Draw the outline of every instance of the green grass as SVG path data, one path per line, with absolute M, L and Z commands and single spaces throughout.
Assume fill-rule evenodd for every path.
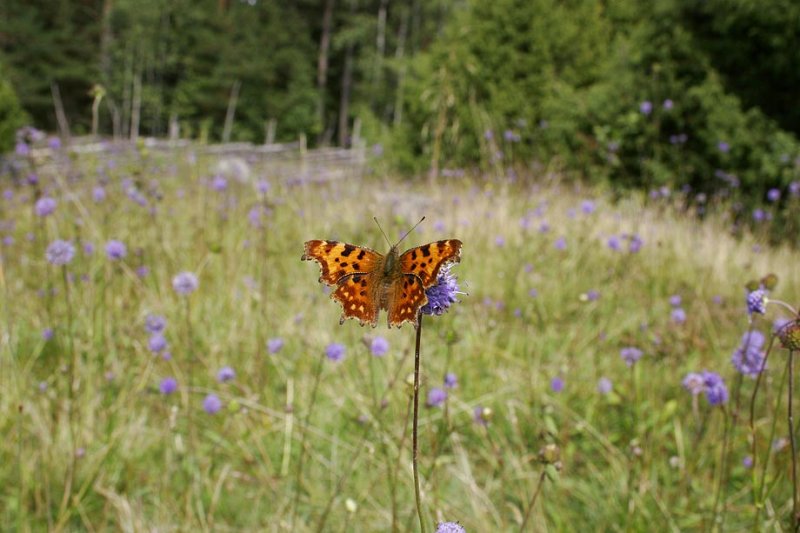
M 107 200 L 94 204 L 90 190 L 98 181 L 97 161 L 66 162 L 39 177 L 59 203 L 55 214 L 42 220 L 32 214 L 32 187 L 14 187 L 15 199 L 0 204 L 15 242 L 2 248 L 0 370 L 0 521 L 13 530 L 316 531 L 324 521 L 325 531 L 415 531 L 417 523 L 411 467 L 409 375 L 413 368 L 414 328 L 386 330 L 384 314 L 376 330 L 338 321 L 341 310 L 319 286 L 317 265 L 300 261 L 305 239 L 332 238 L 385 250 L 374 216 L 394 239 L 424 215 L 428 218 L 402 245 L 410 247 L 443 237 L 463 240 L 462 263 L 454 269 L 467 296 L 442 317 L 426 317 L 422 334 L 423 395 L 453 371 L 459 382 L 444 407 L 421 409 L 420 458 L 424 512 L 431 530 L 438 520 L 458 521 L 470 532 L 517 531 L 544 467 L 537 452 L 551 442 L 560 448 L 560 472 L 551 465 L 528 524 L 536 531 L 596 531 L 711 530 L 720 473 L 725 418 L 740 409 L 731 431 L 719 514 L 728 530 L 788 527 L 791 507 L 790 458 L 788 447 L 769 455 L 765 508 L 755 525 L 751 472 L 741 462 L 750 452 L 748 410 L 753 380 L 738 382 L 729 358 L 747 327 L 743 285 L 772 271 L 781 279 L 774 294 L 792 302 L 800 291 L 799 253 L 765 246 L 754 237 L 730 238 L 725 219 L 712 213 L 702 223 L 664 203 L 647 205 L 635 195 L 614 203 L 601 192 L 535 174 L 513 184 L 501 178 L 451 178 L 434 184 L 351 174 L 326 180 L 324 169 L 293 173 L 257 166 L 272 186 L 264 198 L 250 185 L 231 182 L 225 194 L 207 187 L 210 162 L 148 155 L 108 169 Z M 786 353 L 775 348 L 757 403 L 758 450 L 766 454 Z M 732 396 L 725 410 L 693 397 L 680 386 L 685 373 L 705 368 L 724 375 Z M 66 290 L 61 270 L 45 262 L 44 249 L 55 238 L 74 239 L 78 253 L 66 270 L 75 276 Z M 171 361 L 149 353 L 144 320 L 149 312 L 166 316 Z M 199 290 L 184 299 L 173 292 L 171 279 L 182 270 L 198 274 Z M 638 253 L 609 250 L 606 239 L 623 233 L 640 235 L 645 244 Z M 133 177 L 147 193 L 152 212 L 127 199 L 120 182 Z M 102 248 L 109 238 L 126 242 L 129 255 L 121 262 L 108 261 Z M 683 325 L 671 322 L 669 296 L 681 294 L 688 319 Z M 324 359 L 324 348 L 333 341 L 347 346 L 346 358 L 337 364 Z M 646 354 L 631 370 L 619 356 L 622 347 L 637 346 Z M 366 341 L 377 334 L 389 340 L 389 354 L 372 357 Z M 223 400 L 223 410 L 211 416 L 202 410 L 203 398 L 212 391 Z M 248 210 L 261 203 L 270 207 L 259 229 L 248 224 Z M 168 375 L 178 379 L 179 391 L 167 397 L 158 392 L 159 381 Z M 476 406 L 490 407 L 493 416 L 486 428 L 472 421 Z M 221 385 L 214 377 L 224 364 L 236 369 L 235 380 Z M 775 437 L 786 436 L 785 398 L 777 414 Z M 74 407 L 70 421 L 69 366 L 76 359 Z M 267 354 L 266 341 L 279 336 L 286 344 L 278 354 Z M 613 381 L 612 394 L 596 392 L 602 375 Z M 63 498 L 72 463 L 76 469 L 69 500 Z M 771 307 L 760 328 L 768 332 L 777 313 Z M 580 201 L 592 198 L 598 210 L 584 215 Z M 564 378 L 564 391 L 552 392 L 551 379 Z M 95 243 L 94 255 L 81 252 L 84 241 Z M 305 443 L 304 466 L 299 477 L 300 443 Z M 559 236 L 567 239 L 565 251 L 554 245 Z M 54 328 L 53 339 L 43 340 L 43 329 Z M 142 265 L 150 269 L 143 279 L 135 271 Z

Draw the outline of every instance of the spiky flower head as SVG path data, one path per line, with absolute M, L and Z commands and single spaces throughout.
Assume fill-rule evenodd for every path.
M 780 328 L 778 331 L 778 336 L 784 348 L 794 351 L 800 350 L 800 320 L 794 320 Z
M 766 314 L 766 306 L 768 301 L 766 289 L 756 289 L 748 294 L 746 298 L 748 313 L 752 315 L 753 313 L 762 314 Z
M 466 529 L 457 522 L 439 522 L 435 533 L 466 533 Z
M 173 289 L 180 295 L 186 296 L 197 290 L 199 283 L 196 275 L 190 272 L 182 272 L 173 277 Z
M 709 404 L 713 406 L 722 404 L 727 402 L 728 398 L 728 391 L 723 379 L 719 374 L 708 371 L 703 371 L 704 390 Z
M 733 364 L 738 371 L 744 375 L 751 377 L 756 377 L 762 369 L 764 360 L 764 354 L 762 349 L 765 339 L 763 334 L 757 330 L 753 330 L 744 333 L 740 345 L 733 353 L 731 359 Z
M 54 240 L 47 248 L 45 253 L 47 261 L 56 266 L 62 266 L 71 262 L 75 254 L 75 248 L 73 244 L 68 241 L 62 240 Z
M 429 302 L 420 309 L 423 314 L 440 316 L 446 312 L 452 304 L 458 302 L 457 294 L 465 294 L 460 291 L 456 276 L 451 271 L 453 264 L 449 263 L 441 268 L 436 283 L 425 291 Z

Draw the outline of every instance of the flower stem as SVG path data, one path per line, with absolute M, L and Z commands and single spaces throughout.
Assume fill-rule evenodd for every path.
M 419 400 L 419 385 L 420 353 L 421 335 L 423 314 L 419 312 L 416 332 L 415 353 L 414 376 L 413 412 L 412 435 L 412 462 L 414 481 L 416 505 L 420 526 L 421 533 L 426 533 L 427 530 L 423 516 L 420 487 L 419 479 L 418 458 L 418 422 Z
M 793 384 L 794 380 L 793 376 L 794 372 L 793 367 L 793 350 L 790 350 L 788 358 L 788 403 L 787 410 L 789 437 L 790 438 L 792 463 L 791 467 L 792 483 L 792 531 L 797 531 L 798 527 L 797 494 L 797 470 L 796 466 L 797 460 L 796 453 L 796 445 L 794 432 L 793 411 Z
M 724 426 L 722 448 L 720 459 L 719 470 L 720 470 L 712 514 L 712 529 L 718 528 L 721 532 L 724 519 L 725 504 L 723 500 L 723 511 L 721 516 L 718 514 L 719 506 L 724 490 L 726 479 L 728 449 L 729 433 L 731 425 L 729 414 L 723 406 Z
M 527 507 L 525 515 L 520 528 L 521 533 L 526 531 L 526 527 L 530 517 L 533 508 L 543 485 L 543 483 L 546 477 L 546 471 L 544 467 L 541 472 L 537 486 L 533 495 Z
M 754 519 L 754 528 L 758 531 L 758 524 L 762 507 L 761 496 L 763 485 L 763 477 L 760 486 L 758 482 L 757 463 L 757 449 L 755 423 L 755 403 L 757 395 L 772 347 L 774 337 L 771 337 L 762 363 L 756 378 L 756 382 L 751 396 L 750 405 L 749 422 L 751 437 L 751 454 L 753 462 L 752 471 L 752 483 L 754 504 L 756 508 Z

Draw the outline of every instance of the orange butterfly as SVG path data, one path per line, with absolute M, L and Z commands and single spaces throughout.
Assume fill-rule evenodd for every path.
M 407 321 L 417 326 L 419 309 L 429 301 L 424 291 L 434 285 L 442 266 L 451 262 L 459 263 L 462 241 L 455 239 L 441 240 L 410 249 L 398 256 L 397 246 L 402 239 L 397 244 L 393 245 L 385 256 L 371 249 L 335 241 L 313 240 L 305 242 L 303 260 L 314 260 L 319 263 L 321 271 L 319 281 L 336 287 L 330 297 L 342 304 L 343 312 L 340 323 L 349 318 L 357 318 L 362 326 L 369 322 L 375 328 L 380 308 L 388 311 L 388 327 L 400 326 Z

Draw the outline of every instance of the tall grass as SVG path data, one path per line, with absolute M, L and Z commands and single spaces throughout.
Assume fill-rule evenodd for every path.
M 32 191 L 3 178 L 15 198 L 2 200 L 3 235 L 15 238 L 1 249 L 2 312 L 0 399 L 0 520 L 23 530 L 229 530 L 356 531 L 413 530 L 418 522 L 411 465 L 410 398 L 406 378 L 413 370 L 414 328 L 371 330 L 337 322 L 341 311 L 317 282 L 317 267 L 299 261 L 305 239 L 336 238 L 382 250 L 383 239 L 370 219 L 379 217 L 390 236 L 406 231 L 422 214 L 429 218 L 407 239 L 408 247 L 451 236 L 464 242 L 461 264 L 454 270 L 468 295 L 446 315 L 426 319 L 421 400 L 450 371 L 459 378 L 444 407 L 421 407 L 419 445 L 421 497 L 429 530 L 439 521 L 458 521 L 469 531 L 517 530 L 525 519 L 532 530 L 679 530 L 712 530 L 716 513 L 731 530 L 790 523 L 789 449 L 764 442 L 777 415 L 775 438 L 789 435 L 777 396 L 785 353 L 777 351 L 763 379 L 754 422 L 767 461 L 765 506 L 756 525 L 750 473 L 742 462 L 751 451 L 744 409 L 755 382 L 745 377 L 738 386 L 730 358 L 748 324 L 744 306 L 744 283 L 772 271 L 781 279 L 776 291 L 790 301 L 800 294 L 799 254 L 786 248 L 770 248 L 753 237 L 731 238 L 726 219 L 711 212 L 702 223 L 665 201 L 651 202 L 634 195 L 613 203 L 602 191 L 564 183 L 551 175 L 527 175 L 517 181 L 483 177 L 451 178 L 432 184 L 371 175 L 341 175 L 323 168 L 292 174 L 256 162 L 253 170 L 272 185 L 264 196 L 251 185 L 230 180 L 223 192 L 211 188 L 211 161 L 142 154 L 112 167 L 93 160 L 65 161 L 53 173 L 41 172 L 41 186 L 60 202 L 55 213 L 43 221 L 31 213 Z M 733 395 L 724 412 L 681 387 L 685 373 L 706 368 L 723 374 Z M 72 239 L 80 252 L 67 267 L 69 301 L 58 268 L 45 262 L 44 247 L 55 238 Z M 166 316 L 170 358 L 150 352 L 143 320 L 150 312 Z M 173 291 L 172 278 L 184 270 L 198 274 L 199 289 L 184 299 Z M 111 264 L 102 251 L 109 239 L 123 240 L 130 252 L 122 262 Z M 362 348 L 364 339 L 378 335 L 389 340 L 390 351 L 379 359 Z M 560 470 L 542 466 L 538 451 L 551 444 L 560 450 Z M 334 341 L 348 347 L 344 361 L 323 360 L 325 347 Z M 621 347 L 639 347 L 645 356 L 629 368 L 619 356 Z M 669 296 L 680 294 L 687 321 L 672 321 Z M 215 415 L 203 411 L 203 399 L 213 392 L 224 405 Z M 158 386 L 165 376 L 178 379 L 178 392 L 164 396 Z M 236 370 L 236 379 L 220 384 L 214 377 L 225 364 Z M 73 462 L 75 476 L 65 509 L 59 509 Z M 474 420 L 476 406 L 492 409 L 487 426 Z M 75 446 L 70 437 L 69 392 L 74 395 Z M 144 207 L 125 194 L 134 185 L 148 201 Z M 91 188 L 104 183 L 106 200 L 94 203 Z M 612 392 L 597 392 L 601 376 L 613 382 Z M 278 337 L 285 344 L 272 354 L 265 342 Z M 69 387 L 70 350 L 74 350 L 74 390 Z M 634 233 L 644 242 L 640 251 L 628 251 Z M 622 236 L 619 252 L 606 244 L 611 235 Z M 88 241 L 96 247 L 90 256 L 80 250 Z M 563 379 L 563 391 L 551 385 L 555 377 Z M 258 222 L 249 211 L 262 205 Z

